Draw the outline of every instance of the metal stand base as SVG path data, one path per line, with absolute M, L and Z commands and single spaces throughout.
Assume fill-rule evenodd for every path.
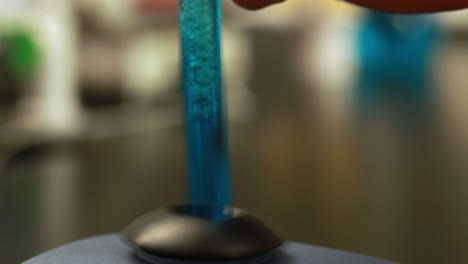
M 243 210 L 229 207 L 216 209 L 217 213 L 209 208 L 204 208 L 188 206 L 175 206 L 160 209 L 141 217 L 123 231 L 123 237 L 141 251 L 140 255 L 147 259 L 152 255 L 154 259 L 167 258 L 200 261 L 225 261 L 255 259 L 258 261 L 263 260 L 265 256 L 284 242 L 260 221 Z

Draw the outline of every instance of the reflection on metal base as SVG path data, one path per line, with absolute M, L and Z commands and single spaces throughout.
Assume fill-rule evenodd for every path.
M 171 258 L 180 260 L 207 261 L 227 261 L 256 258 L 256 263 L 262 263 L 272 250 L 282 245 L 283 241 L 261 222 L 243 210 L 232 208 L 231 214 L 229 218 L 217 220 L 189 214 L 194 208 L 190 206 L 177 206 L 159 209 L 144 216 L 134 222 L 123 231 L 123 237 L 137 247 L 140 251 L 139 255 L 144 258 L 152 255 L 157 260 Z

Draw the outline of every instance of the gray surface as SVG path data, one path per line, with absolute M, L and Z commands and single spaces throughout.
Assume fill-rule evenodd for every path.
M 112 234 L 92 238 L 75 242 L 45 253 L 23 263 L 24 264 L 148 264 L 138 259 L 133 248 L 123 243 L 118 234 Z M 289 242 L 284 245 L 280 250 L 276 252 L 272 260 L 269 264 L 367 264 L 392 264 L 392 262 L 345 252 L 302 244 Z
M 267 253 L 267 254 L 250 258 L 244 259 L 225 261 L 210 261 L 209 264 L 263 264 L 269 262 L 273 256 L 272 252 Z M 137 253 L 138 257 L 150 263 L 155 264 L 187 264 L 187 260 L 179 259 L 174 259 L 156 256 L 154 255 L 148 254 L 138 249 Z M 199 264 L 200 261 L 190 261 L 190 264 Z

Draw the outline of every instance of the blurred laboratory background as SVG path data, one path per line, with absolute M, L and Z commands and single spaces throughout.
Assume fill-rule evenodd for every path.
M 400 16 L 373 12 L 330 0 L 295 0 L 257 12 L 246 11 L 225 0 L 223 46 L 225 85 L 229 107 L 235 204 L 251 211 L 280 230 L 285 239 L 345 250 L 406 263 L 468 263 L 468 11 L 422 16 Z M 75 240 L 104 233 L 117 232 L 139 216 L 161 206 L 185 202 L 185 141 L 179 94 L 179 71 L 177 4 L 176 0 L 0 0 L 0 263 L 20 263 L 42 252 Z

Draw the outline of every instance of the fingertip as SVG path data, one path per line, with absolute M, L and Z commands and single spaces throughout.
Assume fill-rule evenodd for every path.
M 286 1 L 287 0 L 234 0 L 235 3 L 244 8 L 250 10 L 258 10 L 266 7 L 271 5 Z

